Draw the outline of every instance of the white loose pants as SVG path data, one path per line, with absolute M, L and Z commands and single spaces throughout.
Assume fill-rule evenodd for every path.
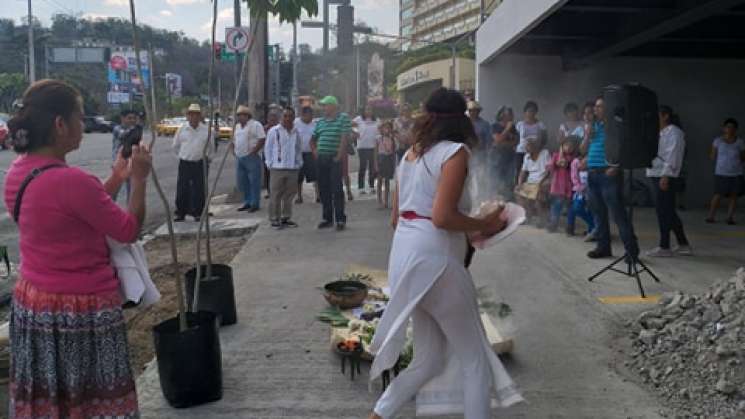
M 489 363 L 482 340 L 481 320 L 478 316 L 478 310 L 471 307 L 477 304 L 472 285 L 458 282 L 468 280 L 445 275 L 438 280 L 422 299 L 412 313 L 413 324 L 414 354 L 412 362 L 399 376 L 395 378 L 378 401 L 374 409 L 375 413 L 386 419 L 393 419 L 404 404 L 411 400 L 428 381 L 443 372 L 448 345 L 460 362 L 464 383 L 464 395 L 465 419 L 489 419 L 491 414 L 491 401 L 492 377 Z

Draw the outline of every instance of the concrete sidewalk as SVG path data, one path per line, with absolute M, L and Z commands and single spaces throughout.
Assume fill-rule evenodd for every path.
M 366 365 L 361 378 L 353 381 L 340 373 L 340 361 L 329 350 L 329 327 L 314 318 L 326 304 L 318 288 L 341 275 L 351 263 L 386 270 L 392 232 L 388 227 L 388 212 L 376 210 L 377 204 L 367 196 L 348 205 L 349 227 L 343 232 L 315 230 L 320 217 L 320 206 L 307 199 L 305 204 L 295 207 L 300 228 L 276 232 L 264 222 L 233 261 L 239 322 L 220 331 L 223 353 L 224 397 L 220 402 L 183 410 L 170 409 L 162 396 L 154 363 L 137 381 L 143 418 L 365 418 L 379 393 L 368 393 Z M 587 260 L 583 253 L 592 248 L 580 240 L 524 227 L 504 244 L 477 254 L 472 270 L 477 286 L 484 286 L 513 307 L 518 327 L 515 353 L 504 361 L 529 402 L 509 409 L 495 411 L 494 418 L 658 418 L 663 406 L 644 388 L 640 387 L 622 367 L 622 323 L 650 306 L 648 301 L 641 304 L 602 304 L 597 297 L 637 295 L 635 283 L 612 273 L 589 284 L 585 278 L 608 262 Z M 645 280 L 649 295 L 675 289 L 698 291 L 717 278 L 727 278 L 738 265 L 744 265 L 742 230 L 703 225 L 698 213 L 691 213 L 688 220 L 691 239 L 700 257 L 657 261 L 649 262 L 664 282 L 657 285 Z M 644 247 L 654 246 L 656 225 L 649 209 L 638 214 L 638 230 Z M 412 403 L 401 417 L 414 417 Z

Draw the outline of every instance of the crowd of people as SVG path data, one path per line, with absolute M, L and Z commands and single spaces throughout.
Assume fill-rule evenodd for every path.
M 548 147 L 548 129 L 538 117 L 539 106 L 531 100 L 524 105 L 522 121 L 516 122 L 513 110 L 505 106 L 500 108 L 491 127 L 480 117 L 481 107 L 473 101 L 468 104 L 468 112 L 480 143 L 474 147 L 475 162 L 485 162 L 487 176 L 481 182 L 506 200 L 515 200 L 526 208 L 531 223 L 550 232 L 557 232 L 565 215 L 564 223 L 566 235 L 577 235 L 576 220 L 581 219 L 585 223 L 584 239 L 597 244 L 587 257 L 598 258 L 611 256 L 609 217 L 616 223 L 627 254 L 634 258 L 639 256 L 639 245 L 629 216 L 625 208 L 623 171 L 618 163 L 607 161 L 605 146 L 607 117 L 604 102 L 601 97 L 594 101 L 588 101 L 581 109 L 574 102 L 564 106 L 564 120 L 558 128 L 556 147 Z M 660 139 L 658 152 L 646 174 L 654 194 L 660 234 L 659 245 L 645 254 L 654 257 L 668 257 L 676 255 L 693 255 L 678 212 L 678 195 L 686 188 L 683 169 L 686 152 L 685 134 L 678 117 L 670 106 L 659 106 Z M 743 171 L 745 164 L 745 142 L 737 136 L 738 122 L 729 117 L 723 124 L 723 135 L 714 140 L 710 155 L 715 164 L 715 192 L 706 222 L 713 223 L 722 198 L 728 198 L 727 224 L 734 225 L 737 198 L 745 194 Z M 677 246 L 673 248 L 670 243 L 671 232 L 676 236 Z

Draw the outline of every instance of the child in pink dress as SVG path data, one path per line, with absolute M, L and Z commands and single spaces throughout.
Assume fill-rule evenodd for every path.
M 575 160 L 578 141 L 575 137 L 570 136 L 565 139 L 558 151 L 554 153 L 548 166 L 548 169 L 551 174 L 550 199 L 551 204 L 549 224 L 547 228 L 551 232 L 555 232 L 558 230 L 559 220 L 565 206 L 571 208 L 572 195 L 571 164 Z

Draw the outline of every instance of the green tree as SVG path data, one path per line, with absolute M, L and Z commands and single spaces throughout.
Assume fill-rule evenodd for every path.
M 15 100 L 21 97 L 27 86 L 24 75 L 19 73 L 0 73 L 0 111 L 11 112 Z

